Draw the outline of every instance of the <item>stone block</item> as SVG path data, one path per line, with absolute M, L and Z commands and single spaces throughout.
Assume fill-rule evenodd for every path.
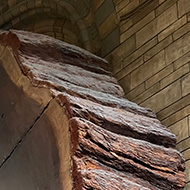
M 190 24 L 188 21 L 188 23 L 175 32 L 173 35 L 174 40 L 178 39 L 179 38 L 185 34 L 190 31 Z
M 170 44 L 171 44 L 173 40 L 172 41 L 172 36 L 170 36 L 166 38 L 155 46 L 156 47 L 151 48 L 146 54 L 145 52 L 144 59 L 146 61 L 162 50 Z
M 122 66 L 122 61 L 116 64 L 111 66 L 112 68 L 112 74 L 115 75 L 113 76 L 117 78 L 117 75 L 119 78 L 120 74 L 118 73 L 123 72 L 125 76 L 125 74 L 123 71 Z M 122 75 L 122 77 L 123 77 L 123 76 Z
M 151 59 L 142 65 L 134 71 L 131 74 L 131 89 L 133 89 L 134 88 L 154 75 L 165 67 L 165 64 L 164 51 L 162 51 Z
M 184 79 L 183 77 L 181 81 L 182 85 L 182 96 L 185 96 L 190 93 L 190 73 L 187 73 L 189 74 L 184 77 Z M 188 64 L 187 66 L 189 66 Z
M 128 56 L 123 60 L 123 67 L 125 67 L 134 61 L 141 56 L 147 51 L 157 44 L 157 37 L 154 38 L 148 42 L 140 48 L 135 51 L 135 52 Z
M 161 31 L 166 28 L 170 25 L 177 20 L 177 9 L 176 5 L 174 5 L 160 15 L 155 19 L 139 31 L 136 35 L 136 39 L 137 47 L 139 47 L 141 46 L 146 42 L 156 35 Z
M 99 29 L 99 34 L 101 38 L 102 39 L 103 39 L 117 27 L 117 22 L 118 24 L 117 17 L 117 16 L 115 12 L 112 12 L 104 22 L 99 26 L 98 31 Z
M 161 4 L 165 1 L 167 0 L 159 0 L 159 4 Z
M 154 110 L 156 113 L 168 106 L 175 102 L 181 98 L 181 90 L 180 83 L 179 81 L 172 84 L 166 88 L 162 90 L 141 104 L 141 106 L 148 107 Z
M 20 12 L 19 7 L 13 7 L 12 9 L 11 7 L 11 11 L 10 9 L 12 16 L 17 17 L 18 16 Z
M 190 146 L 189 149 L 186 150 L 182 153 L 185 159 L 185 160 L 189 160 L 190 158 Z
M 170 126 L 169 128 L 172 132 L 173 133 L 175 134 L 177 138 L 177 142 L 180 142 L 185 139 L 188 138 L 189 134 L 188 133 L 189 129 L 188 131 L 188 117 L 185 118 Z
M 138 104 L 140 104 L 146 100 L 160 91 L 160 83 L 157 83 L 145 91 L 135 98 L 132 100 Z
M 190 33 L 187 34 L 176 41 L 169 46 L 165 49 L 166 63 L 169 64 L 174 61 L 176 60 L 187 53 L 189 51 L 190 47 Z
M 124 0 L 113 0 L 114 4 L 117 5 L 123 1 Z
M 115 2 L 116 6 L 115 5 L 116 12 L 119 12 L 127 6 L 130 2 L 130 0 L 123 0 L 125 1 L 122 0 L 121 1 L 117 1 Z
M 121 9 L 120 10 L 118 13 L 119 18 L 120 17 L 129 13 L 135 9 L 139 6 L 139 0 L 134 0 L 129 3 L 124 5 L 127 5 L 125 6 Z M 116 11 L 118 11 L 117 8 Z
M 179 17 L 183 16 L 185 14 L 190 11 L 190 1 L 188 0 L 179 0 L 178 3 L 178 11 Z
M 105 20 L 115 9 L 114 5 L 112 1 L 113 0 L 105 0 L 101 5 L 95 14 L 95 19 L 97 26 L 100 26 Z
M 158 35 L 158 40 L 161 41 L 174 32 L 186 23 L 187 23 L 187 18 L 188 17 L 184 16 L 182 18 L 178 20 L 173 24 L 167 28 L 162 32 Z
M 117 27 L 114 31 L 109 34 L 102 42 L 102 46 L 101 53 L 102 57 L 104 57 L 108 54 L 118 46 L 119 46 L 120 42 L 119 35 L 119 28 Z
M 188 149 L 190 144 L 190 138 L 188 138 L 179 143 L 177 143 L 177 150 L 181 152 Z
M 5 21 L 5 22 L 9 22 L 12 18 L 13 20 L 13 17 L 10 11 L 6 12 L 3 16 L 3 17 Z
M 130 77 L 131 79 L 130 75 L 126 75 L 125 77 L 120 80 L 119 79 L 119 83 L 123 88 L 125 93 L 127 93 L 131 90 L 130 87 Z
M 149 0 L 148 3 L 146 2 L 146 6 L 140 6 L 136 13 L 131 17 L 131 20 L 134 26 L 137 22 L 139 22 L 146 16 L 151 12 L 156 9 L 157 6 L 158 8 L 158 0 Z M 145 2 L 144 0 L 143 1 Z
M 127 39 L 132 35 L 134 34 L 148 23 L 155 18 L 155 12 L 153 11 L 145 17 L 139 22 L 133 26 L 128 30 L 124 32 L 121 36 L 121 42 L 125 41 Z M 121 33 L 123 32 L 122 30 Z
M 165 108 L 165 109 L 158 113 L 157 112 L 157 116 L 161 121 L 168 117 L 184 108 L 190 104 L 189 99 L 190 101 L 190 95 L 188 95 L 182 98 L 181 99 L 170 106 Z
M 187 16 L 188 21 L 190 21 L 190 13 L 188 13 Z
M 124 65 L 125 64 L 121 63 L 122 65 L 122 70 L 114 76 L 118 79 L 120 79 L 126 75 L 130 73 L 141 65 L 143 64 L 143 56 L 141 56 L 141 57 L 137 59 L 133 62 L 127 66 L 125 68 Z
M 160 15 L 162 13 L 170 7 L 175 3 L 178 1 L 176 0 L 168 0 L 166 1 L 156 9 L 156 16 Z M 162 3 L 164 1 L 162 0 L 163 1 L 158 3 Z
M 145 90 L 145 83 L 143 83 L 137 87 L 128 93 L 127 93 L 125 97 L 129 100 L 133 100 L 135 98 L 139 95 L 143 93 Z
M 187 183 L 184 189 L 185 190 L 189 190 L 190 188 L 190 182 L 188 183 Z
M 183 108 L 177 112 L 172 115 L 168 117 L 164 120 L 162 122 L 164 125 L 169 126 L 182 119 L 187 116 L 189 116 L 190 105 L 187 105 L 187 106 Z M 174 93 L 178 92 L 176 91 L 177 92 L 172 92 Z M 179 89 L 178 91 L 180 91 Z
M 127 56 L 132 53 L 135 49 L 135 36 L 131 36 L 129 39 L 124 42 L 125 43 L 120 44 L 120 42 L 118 42 L 119 47 L 113 51 L 111 55 L 112 57 L 112 62 L 113 64 L 119 62 L 125 58 Z M 108 39 L 107 41 L 108 45 L 107 43 L 108 46 L 113 46 L 112 42 Z M 113 34 L 113 39 L 114 39 L 117 37 L 114 35 Z M 117 34 L 118 38 L 119 36 L 119 30 Z
M 127 19 L 127 20 L 120 21 L 120 29 L 121 33 L 122 33 L 127 30 L 129 29 L 134 25 L 131 19 Z
M 95 12 L 98 10 L 105 1 L 106 0 L 100 0 L 98 1 L 92 1 L 92 7 Z
M 155 84 L 156 83 L 164 78 L 168 75 L 173 72 L 173 66 L 172 64 L 162 70 L 158 73 L 156 74 L 146 81 L 146 88 L 148 88 Z
M 183 76 L 189 72 L 189 65 L 187 65 L 189 64 L 185 65 L 169 75 L 165 78 L 161 80 L 160 84 L 161 86 L 161 88 L 163 88 L 170 84 L 179 79 Z
M 188 63 L 189 61 L 190 63 L 190 52 L 188 52 L 188 53 L 184 55 L 180 58 L 174 62 L 174 70 L 176 70 L 182 66 Z
M 187 160 L 185 164 L 186 166 L 186 172 L 185 170 L 186 176 L 186 182 L 190 182 L 190 160 L 188 160 L 188 162 Z

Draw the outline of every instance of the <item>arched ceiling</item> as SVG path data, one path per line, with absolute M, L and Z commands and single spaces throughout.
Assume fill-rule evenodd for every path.
M 100 54 L 101 48 L 102 38 L 99 34 L 99 30 L 98 28 L 102 21 L 102 18 L 108 15 L 109 11 L 113 12 L 115 8 L 112 0 L 50 0 L 1 0 L 0 5 L 1 9 L 0 10 L 0 28 L 3 30 L 14 29 L 18 29 L 30 31 L 38 33 L 42 33 L 70 43 L 84 48 L 96 54 Z M 105 7 L 110 7 L 110 10 L 103 10 L 97 11 L 98 9 L 104 2 Z

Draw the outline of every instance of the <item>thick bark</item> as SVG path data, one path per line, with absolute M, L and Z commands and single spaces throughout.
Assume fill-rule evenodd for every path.
M 185 169 L 184 160 L 180 153 L 175 150 L 176 142 L 176 137 L 164 126 L 157 120 L 155 114 L 149 109 L 143 108 L 123 98 L 123 91 L 117 82 L 116 79 L 110 76 L 109 66 L 108 62 L 81 49 L 52 38 L 42 35 L 18 31 L 11 31 L 0 34 L 0 42 L 2 46 L 10 48 L 23 74 L 30 79 L 32 85 L 39 89 L 44 88 L 48 89 L 51 93 L 52 98 L 56 99 L 66 112 L 70 126 L 71 146 L 71 153 L 73 189 L 78 190 L 88 190 L 92 189 L 99 190 L 132 190 L 140 189 L 143 190 L 181 190 L 185 185 L 185 178 L 184 171 Z

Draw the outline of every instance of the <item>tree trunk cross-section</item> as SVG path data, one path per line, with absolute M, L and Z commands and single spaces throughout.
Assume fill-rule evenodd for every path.
M 0 69 L 1 79 L 0 86 L 2 90 L 0 97 L 0 140 L 0 190 L 19 190 L 23 189 L 34 190 L 38 189 L 43 190 L 128 190 L 182 190 L 185 185 L 185 166 L 183 157 L 176 149 L 176 137 L 164 126 L 160 122 L 152 111 L 127 100 L 123 97 L 124 93 L 116 79 L 111 76 L 108 62 L 82 49 L 43 35 L 11 30 L 0 34 Z

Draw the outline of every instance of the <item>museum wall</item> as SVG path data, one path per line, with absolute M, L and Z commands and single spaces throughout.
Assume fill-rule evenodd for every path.
M 117 78 L 124 89 L 126 98 L 146 107 L 153 109 L 162 123 L 170 128 L 172 132 L 176 134 L 178 142 L 177 147 L 183 154 L 186 160 L 186 171 L 188 184 L 186 189 L 190 189 L 190 102 L 190 43 L 190 1 L 186 0 L 162 0 L 142 1 L 138 0 L 126 1 L 116 1 L 116 8 L 120 30 L 120 45 L 105 56 L 112 64 L 113 75 Z
M 143 106 L 153 109 L 163 124 L 170 128 L 173 133 L 177 136 L 178 141 L 177 148 L 184 155 L 186 162 L 187 185 L 186 190 L 190 189 L 190 88 L 189 84 L 190 80 L 190 0 L 90 0 L 56 0 L 31 0 L 27 1 L 19 0 L 10 0 L 6 1 L 2 1 L 0 23 L 1 30 L 15 28 L 45 34 L 70 43 L 77 45 L 105 58 L 111 63 L 112 71 L 113 76 L 117 78 L 119 82 L 124 89 L 126 98 Z

